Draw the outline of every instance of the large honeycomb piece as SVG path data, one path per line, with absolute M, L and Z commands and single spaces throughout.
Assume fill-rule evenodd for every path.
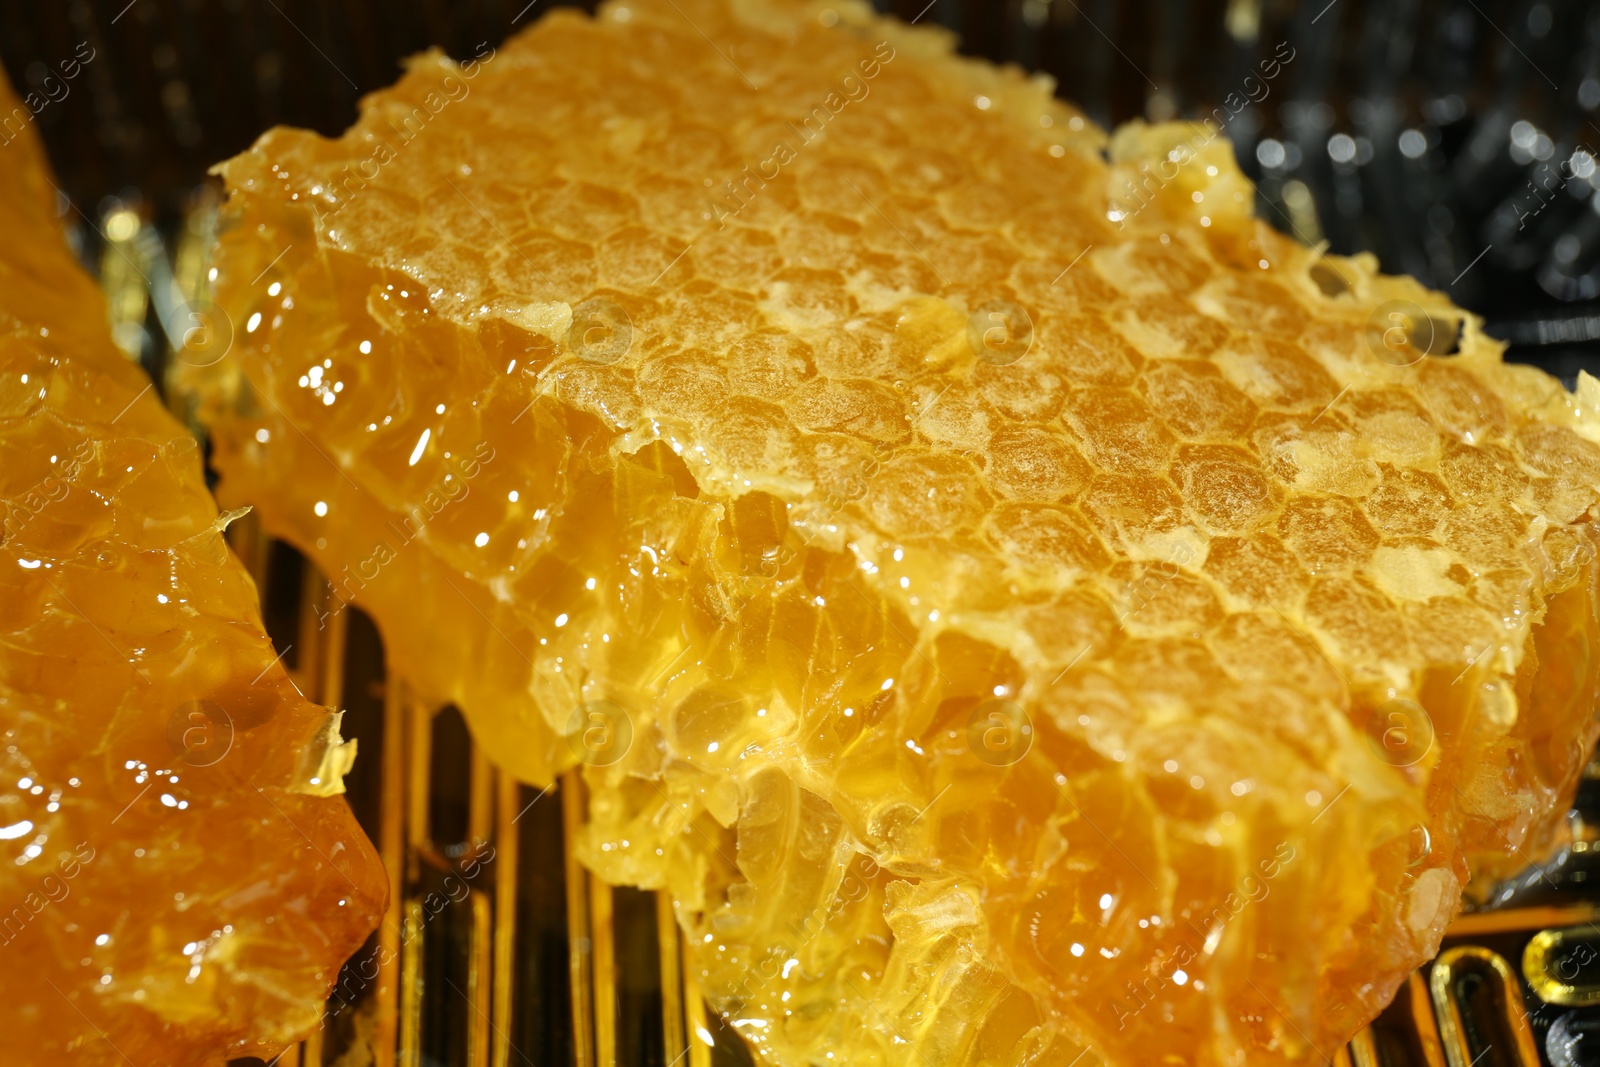
M 43 156 L 31 129 L 0 149 L 0 482 L 0 1001 L 0 1064 L 86 1067 L 211 1067 L 231 1056 L 273 1054 L 316 1027 L 337 971 L 382 915 L 387 881 L 342 796 L 336 780 L 315 780 L 343 756 L 330 714 L 297 693 L 263 632 L 255 586 L 225 543 L 194 440 L 163 408 L 148 379 L 113 346 L 102 297 L 68 252 Z M 0 111 L 17 106 L 0 72 Z
M 1039 80 L 953 57 L 947 35 L 875 18 L 861 7 L 734 0 L 613 1 L 593 19 L 562 10 L 464 64 L 425 54 L 337 140 L 280 128 L 220 169 L 230 190 L 217 286 L 237 331 L 231 355 L 201 376 L 226 501 L 250 504 L 332 576 L 337 598 L 377 617 L 395 669 L 430 699 L 459 705 L 492 758 L 539 785 L 581 760 L 591 789 L 582 857 L 608 881 L 672 889 L 702 991 L 768 1064 L 1320 1064 L 1434 949 L 1465 893 L 1549 849 L 1595 728 L 1596 561 L 1589 521 L 1600 483 L 1600 385 L 1585 377 L 1575 397 L 1539 371 L 1502 364 L 1499 347 L 1442 297 L 1358 259 L 1325 258 L 1260 223 L 1224 137 L 1197 126 L 1128 127 L 1109 140 Z

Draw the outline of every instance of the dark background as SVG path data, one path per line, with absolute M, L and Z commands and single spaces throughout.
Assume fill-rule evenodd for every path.
M 1263 218 L 1341 253 L 1370 249 L 1389 271 L 1410 273 L 1488 317 L 1491 331 L 1514 342 L 1512 357 L 1538 363 L 1570 380 L 1580 366 L 1600 371 L 1600 172 L 1600 4 L 1589 0 L 1196 0 L 878 0 L 885 11 L 953 29 L 964 52 L 1047 72 L 1098 121 L 1203 116 L 1234 94 L 1261 98 L 1226 125 L 1242 164 L 1259 186 Z M 0 0 L 0 59 L 21 91 L 52 86 L 57 96 L 36 118 L 67 195 L 92 219 L 125 202 L 169 232 L 208 165 L 238 152 L 269 126 L 285 122 L 335 134 L 353 121 L 358 96 L 394 81 L 400 58 L 434 44 L 461 58 L 539 19 L 550 0 Z M 1246 81 L 1263 58 L 1294 55 L 1271 81 Z M 69 81 L 45 82 L 89 47 L 95 54 Z M 85 258 L 93 258 L 95 233 L 85 233 Z

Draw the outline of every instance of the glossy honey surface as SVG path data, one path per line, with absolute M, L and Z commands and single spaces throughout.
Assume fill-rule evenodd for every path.
M 207 491 L 196 441 L 165 411 L 146 376 L 113 345 L 100 292 L 71 256 L 56 212 L 57 196 L 33 130 L 0 147 L 0 562 L 0 1043 L 5 1065 L 210 1065 L 241 1054 L 271 1056 L 317 1027 L 339 967 L 378 922 L 386 891 L 378 859 L 337 791 L 345 756 L 333 713 L 298 693 L 263 632 L 255 585 L 222 538 L 227 523 Z M 0 110 L 16 104 L 0 74 Z
M 1498 346 L 1444 298 L 1356 259 L 1325 258 L 1258 221 L 1224 137 L 1203 126 L 1127 127 L 1108 139 L 1040 82 L 951 56 L 946 36 L 878 19 L 855 7 L 673 2 L 610 4 L 594 20 L 562 11 L 466 63 L 425 55 L 338 140 L 280 128 L 220 169 L 230 189 L 216 286 L 234 335 L 227 356 L 196 371 L 228 504 L 249 503 L 331 577 L 330 614 L 358 604 L 380 623 L 391 669 L 429 702 L 458 704 L 493 760 L 535 785 L 587 763 L 583 860 L 610 883 L 670 888 L 702 993 L 768 1064 L 1319 1063 L 1372 1016 L 1437 944 L 1466 892 L 1548 850 L 1594 734 L 1595 549 L 1588 522 L 1600 482 L 1600 384 L 1584 377 L 1575 396 L 1538 371 L 1502 364 Z

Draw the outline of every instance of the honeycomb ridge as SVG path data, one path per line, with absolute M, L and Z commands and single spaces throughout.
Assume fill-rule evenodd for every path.
M 954 57 L 947 34 L 879 19 L 857 5 L 612 1 L 593 20 L 561 11 L 464 63 L 427 53 L 339 139 L 279 128 L 220 169 L 230 189 L 218 298 L 239 328 L 232 358 L 200 375 L 226 501 L 253 504 L 381 625 L 395 667 L 432 700 L 457 703 L 494 759 L 538 785 L 581 761 L 592 789 L 581 854 L 608 881 L 671 889 L 705 993 L 765 1062 L 783 1065 L 898 1063 L 910 1046 L 926 1064 L 1276 1064 L 1323 1062 L 1433 950 L 1463 897 L 1550 847 L 1594 733 L 1595 551 L 1590 519 L 1600 481 L 1599 383 L 1584 376 L 1574 396 L 1540 371 L 1508 365 L 1476 319 L 1370 259 L 1322 256 L 1252 217 L 1253 193 L 1214 127 L 1129 125 L 1108 138 L 1039 79 Z

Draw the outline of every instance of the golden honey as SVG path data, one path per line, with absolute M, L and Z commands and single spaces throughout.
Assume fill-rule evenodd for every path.
M 953 56 L 948 35 L 877 18 L 858 5 L 612 1 L 593 19 L 563 11 L 462 64 L 427 53 L 339 139 L 280 128 L 219 169 L 230 190 L 216 286 L 237 332 L 229 357 L 189 378 L 204 395 L 225 502 L 250 505 L 332 577 L 332 612 L 354 603 L 378 619 L 392 669 L 430 702 L 458 704 L 490 757 L 531 784 L 585 763 L 584 862 L 608 882 L 670 889 L 698 988 L 766 1064 L 1284 1064 L 1325 1062 L 1433 952 L 1464 894 L 1548 851 L 1595 731 L 1595 542 L 1588 525 L 1600 480 L 1600 384 L 1584 376 L 1574 396 L 1542 372 L 1508 365 L 1475 319 L 1409 280 L 1379 276 L 1371 257 L 1324 257 L 1253 217 L 1254 194 L 1213 127 L 1131 125 L 1108 138 L 1040 80 Z
M 147 377 L 112 344 L 103 298 L 69 253 L 54 210 L 56 198 L 36 137 L 30 129 L 0 149 L 0 475 L 0 962 L 0 1061 L 8 1065 L 211 1065 L 237 1055 L 271 1056 L 316 1028 L 340 966 L 374 927 L 384 907 L 385 882 L 379 861 L 338 792 L 348 750 L 337 736 L 337 716 L 299 694 L 263 632 L 255 587 L 222 538 L 227 522 L 207 492 L 196 442 L 163 408 Z M 0 110 L 16 104 L 0 74 Z

